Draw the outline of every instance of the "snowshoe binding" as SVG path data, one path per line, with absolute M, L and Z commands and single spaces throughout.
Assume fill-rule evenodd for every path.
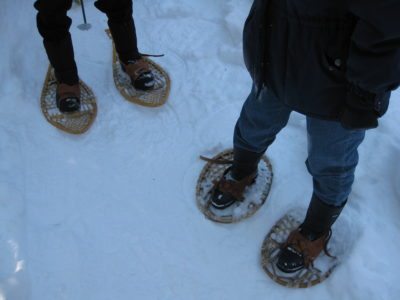
M 295 288 L 307 288 L 318 284 L 324 281 L 333 271 L 339 263 L 338 257 L 343 255 L 336 245 L 334 251 L 328 250 L 328 244 L 331 239 L 332 232 L 330 228 L 321 233 L 316 234 L 306 229 L 307 217 L 305 222 L 301 223 L 301 213 L 297 210 L 293 210 L 280 219 L 273 227 L 267 235 L 263 243 L 261 252 L 262 260 L 262 267 L 271 279 L 284 286 Z M 339 244 L 336 240 L 334 244 Z M 334 257 L 331 253 L 335 253 Z
M 229 167 L 224 173 L 221 179 L 215 183 L 215 187 L 213 189 L 211 197 L 211 204 L 214 208 L 219 209 L 224 209 L 230 206 L 236 202 L 242 201 L 244 196 L 243 195 L 246 188 L 252 185 L 255 181 L 257 173 L 255 172 L 239 180 L 234 178 L 231 171 L 231 167 Z M 209 160 L 212 163 L 218 164 L 220 162 L 217 160 L 215 161 Z

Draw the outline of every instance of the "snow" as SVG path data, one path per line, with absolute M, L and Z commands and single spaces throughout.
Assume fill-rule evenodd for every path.
M 87 20 L 93 25 L 90 31 L 80 31 L 75 27 L 82 22 L 79 6 L 69 11 L 74 23 L 71 28 L 80 76 L 96 92 L 99 112 L 93 127 L 84 135 L 74 136 L 63 133 L 47 123 L 40 110 L 39 98 L 48 64 L 35 24 L 35 13 L 30 0 L 3 0 L 0 12 L 0 213 L 0 299 L 78 300 L 83 299 L 394 299 L 400 298 L 398 250 L 400 246 L 400 137 L 398 133 L 399 93 L 394 93 L 390 110 L 381 121 L 378 129 L 369 131 L 360 151 L 360 161 L 351 199 L 335 226 L 347 253 L 338 269 L 322 284 L 306 290 L 287 289 L 270 280 L 260 266 L 261 243 L 274 223 L 290 209 L 297 207 L 306 208 L 311 192 L 311 178 L 305 169 L 306 147 L 305 117 L 295 113 L 268 153 L 274 169 L 274 181 L 267 202 L 252 218 L 233 225 L 215 224 L 204 218 L 197 208 L 194 195 L 197 178 L 204 164 L 197 156 L 207 153 L 212 155 L 231 146 L 233 128 L 242 104 L 250 90 L 251 82 L 242 60 L 241 31 L 251 0 L 136 0 L 134 7 L 140 50 L 146 53 L 164 53 L 165 57 L 155 60 L 168 70 L 173 82 L 170 98 L 165 106 L 153 110 L 125 102 L 114 87 L 111 64 L 111 43 L 105 32 L 106 18 L 86 0 Z

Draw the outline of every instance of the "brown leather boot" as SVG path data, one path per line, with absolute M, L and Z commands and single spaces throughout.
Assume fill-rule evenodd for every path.
M 130 77 L 132 85 L 136 88 L 134 89 L 144 90 L 144 91 L 153 89 L 155 84 L 154 76 L 147 61 L 143 57 L 135 60 L 131 60 L 126 64 L 121 62 L 122 70 Z
M 238 201 L 242 201 L 244 192 L 246 188 L 254 183 L 257 175 L 257 171 L 250 174 L 239 180 L 232 177 L 231 172 L 231 168 L 228 168 L 220 180 L 216 182 L 212 193 L 211 200 L 211 205 L 218 209 L 223 209 L 228 207 L 234 203 Z
M 310 203 L 305 220 L 300 226 L 289 234 L 287 240 L 281 248 L 278 259 L 277 266 L 281 271 L 288 273 L 292 273 L 302 269 L 312 266 L 313 262 L 323 250 L 327 256 L 331 256 L 326 249 L 331 236 L 331 227 L 336 220 L 343 208 L 346 202 L 345 202 L 339 207 L 329 205 L 320 200 L 314 195 Z
M 295 272 L 303 268 L 307 268 L 313 264 L 313 262 L 319 255 L 323 250 L 330 256 L 326 249 L 328 243 L 331 235 L 331 231 L 329 231 L 318 238 L 314 240 L 309 239 L 301 233 L 301 229 L 298 228 L 290 233 L 289 237 L 284 245 L 278 261 L 277 266 L 280 270 L 284 272 L 289 273 Z
M 56 103 L 59 110 L 64 113 L 67 112 L 75 112 L 79 110 L 80 108 L 80 96 L 81 98 L 80 88 L 79 84 L 69 85 L 64 83 L 60 83 L 57 85 L 56 98 Z
M 263 153 L 257 153 L 237 148 L 234 148 L 234 158 L 232 162 L 232 167 L 228 168 L 220 180 L 215 183 L 211 197 L 211 205 L 218 209 L 223 209 L 228 207 L 238 201 L 242 201 L 244 192 L 246 188 L 254 183 L 257 175 L 258 165 Z

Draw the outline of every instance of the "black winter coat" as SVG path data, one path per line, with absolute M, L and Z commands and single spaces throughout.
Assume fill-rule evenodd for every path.
M 400 0 L 255 0 L 245 24 L 243 40 L 245 64 L 258 88 L 265 85 L 273 91 L 279 99 L 296 111 L 315 117 L 334 120 L 341 120 L 345 127 L 354 128 L 371 128 L 377 126 L 377 117 L 381 116 L 387 111 L 390 94 L 400 83 Z

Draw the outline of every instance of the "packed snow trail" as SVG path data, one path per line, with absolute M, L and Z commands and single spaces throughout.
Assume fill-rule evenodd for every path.
M 360 151 L 360 163 L 351 198 L 336 226 L 335 231 L 348 237 L 345 247 L 348 254 L 333 275 L 323 284 L 307 290 L 290 290 L 277 285 L 264 274 L 260 265 L 261 242 L 273 224 L 290 209 L 297 206 L 306 209 L 311 192 L 311 179 L 304 166 L 307 146 L 304 116 L 295 113 L 268 153 L 274 168 L 274 181 L 267 203 L 250 219 L 236 225 L 219 225 L 206 220 L 196 207 L 194 194 L 197 177 L 204 163 L 198 159 L 199 154 L 213 154 L 231 146 L 232 132 L 242 104 L 250 90 L 251 82 L 242 60 L 241 31 L 251 0 L 134 0 L 134 11 L 140 50 L 146 53 L 164 53 L 165 57 L 156 60 L 169 72 L 172 82 L 171 95 L 166 105 L 156 109 L 143 108 L 125 101 L 116 90 L 112 79 L 110 39 L 105 35 L 106 17 L 93 7 L 93 1 L 86 1 L 86 11 L 92 30 L 82 32 L 75 27 L 82 22 L 79 6 L 69 12 L 74 21 L 71 29 L 80 76 L 97 94 L 99 112 L 93 127 L 83 136 L 71 136 L 56 129 L 46 122 L 40 111 L 39 98 L 48 62 L 35 23 L 35 13 L 30 0 L 3 0 L 0 12 L 0 107 L 0 300 L 160 299 L 396 299 L 400 297 L 398 256 L 400 227 L 400 139 L 398 121 L 400 110 L 400 94 L 395 92 L 389 111 L 376 130 L 369 131 Z

